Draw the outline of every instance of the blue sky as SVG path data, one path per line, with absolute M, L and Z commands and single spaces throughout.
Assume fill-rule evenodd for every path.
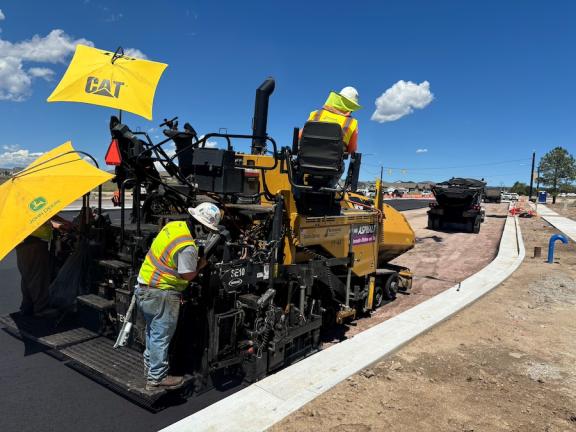
M 179 116 L 181 122 L 190 121 L 201 134 L 225 128 L 230 132 L 249 133 L 256 87 L 269 75 L 278 81 L 270 103 L 269 132 L 281 145 L 290 145 L 293 127 L 302 125 L 310 111 L 322 105 L 329 91 L 353 84 L 359 91 L 363 109 L 356 114 L 360 124 L 359 149 L 365 154 L 362 178 L 372 178 L 384 164 L 385 180 L 442 180 L 454 176 L 484 177 L 493 185 L 510 184 L 517 180 L 528 181 L 531 151 L 540 156 L 558 144 L 574 153 L 576 137 L 574 101 L 576 86 L 576 26 L 576 3 L 568 1 L 442 1 L 284 2 L 258 1 L 236 2 L 168 1 L 159 2 L 90 0 L 53 2 L 8 0 L 0 2 L 0 116 L 3 126 L 0 138 L 0 166 L 12 163 L 24 154 L 45 151 L 71 138 L 76 147 L 103 159 L 109 140 L 107 125 L 111 109 L 80 104 L 44 102 L 64 72 L 76 41 L 83 39 L 102 49 L 114 50 L 118 45 L 140 50 L 150 59 L 169 63 L 157 90 L 153 122 L 128 114 L 124 120 L 135 129 L 155 129 L 164 117 Z M 416 104 L 426 105 L 396 120 L 381 123 L 372 119 L 376 99 L 388 90 L 387 110 L 403 113 Z M 20 57 L 14 47 L 24 43 L 29 49 L 36 44 L 49 52 Z M 410 84 L 401 89 L 397 83 L 402 80 Z

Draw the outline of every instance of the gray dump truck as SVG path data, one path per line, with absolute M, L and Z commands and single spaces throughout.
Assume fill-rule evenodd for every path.
M 452 178 L 449 180 L 437 184 L 431 189 L 437 201 L 431 204 L 428 213 L 428 228 L 436 230 L 445 228 L 447 223 L 464 226 L 466 232 L 475 233 L 479 233 L 481 224 L 484 220 L 484 210 L 481 205 L 486 183 L 480 180 L 465 178 Z
M 489 203 L 501 203 L 501 191 L 499 188 L 495 188 L 491 187 L 493 188 L 485 188 L 484 195 L 484 202 Z

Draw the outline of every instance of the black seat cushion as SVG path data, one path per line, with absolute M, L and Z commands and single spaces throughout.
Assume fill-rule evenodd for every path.
M 308 174 L 314 176 L 330 177 L 337 176 L 339 177 L 342 172 L 344 155 L 344 147 L 342 139 L 342 130 L 339 124 L 327 122 L 317 122 L 309 121 L 304 125 L 298 151 L 298 167 L 301 174 Z

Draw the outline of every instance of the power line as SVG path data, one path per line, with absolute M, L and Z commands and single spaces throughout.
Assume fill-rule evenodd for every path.
M 520 162 L 526 162 L 530 160 L 530 157 L 521 159 L 502 161 L 497 162 L 476 164 L 455 166 L 437 167 L 427 167 L 423 168 L 409 167 L 397 167 L 385 166 L 378 164 L 367 162 L 362 164 L 381 167 L 382 166 L 386 170 L 402 170 L 416 172 L 420 171 L 439 170 L 469 168 L 488 166 L 501 165 Z

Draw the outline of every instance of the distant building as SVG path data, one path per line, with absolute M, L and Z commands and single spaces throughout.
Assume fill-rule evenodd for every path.
M 0 176 L 7 177 L 11 176 L 16 173 L 23 170 L 25 168 L 21 167 L 5 168 L 0 167 Z

